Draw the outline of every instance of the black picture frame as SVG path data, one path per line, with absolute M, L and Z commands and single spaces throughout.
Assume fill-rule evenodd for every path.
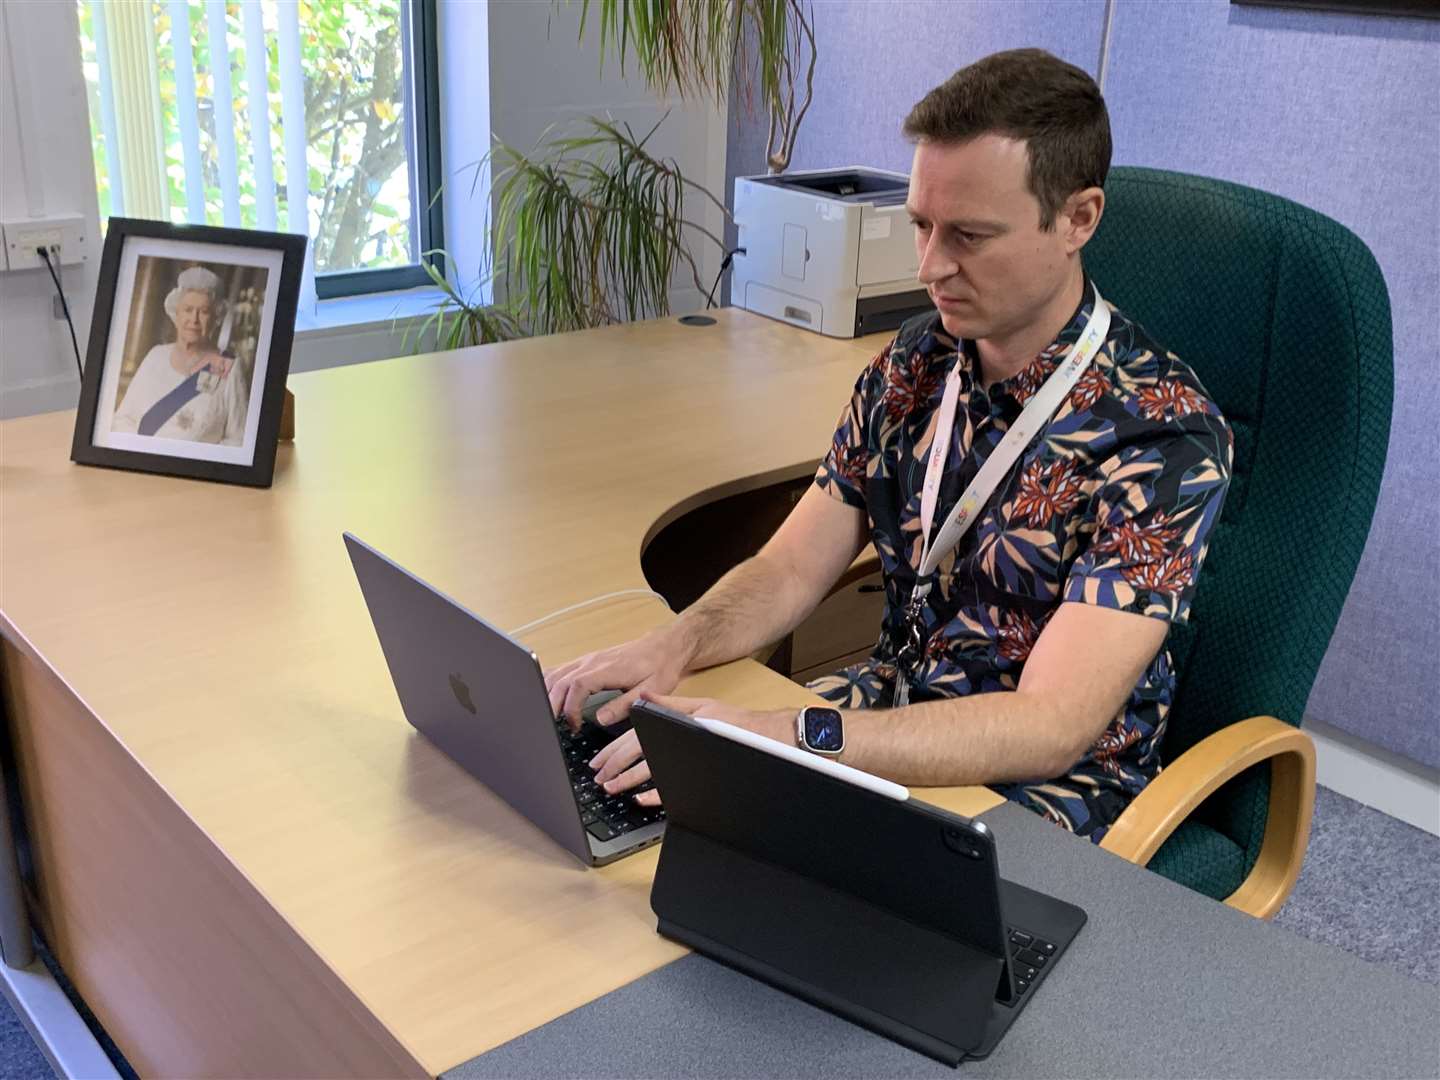
M 307 238 L 303 235 L 115 217 L 109 220 L 100 268 L 70 459 L 81 464 L 261 487 L 272 484 Z M 269 253 L 257 322 L 263 328 L 248 376 L 245 438 L 237 454 L 229 443 L 222 450 L 213 442 L 106 430 L 97 433 L 97 418 L 104 409 L 112 428 L 120 405 L 116 374 L 107 379 L 109 367 L 120 363 L 115 346 L 128 340 L 131 320 L 139 306 L 135 281 L 140 258 L 217 267 L 226 271 L 255 270 L 250 261 L 226 262 L 226 250 L 252 261 L 255 252 Z M 131 297 L 130 311 L 116 312 L 117 298 Z M 272 290 L 269 282 L 276 252 L 279 258 L 278 277 Z M 128 244 L 145 248 L 130 261 L 125 257 Z M 258 399 L 257 421 L 249 422 Z M 154 451 L 143 444 L 155 439 Z M 116 319 L 124 319 L 116 336 Z
M 1309 10 L 1339 13 L 1440 19 L 1440 0 L 1229 0 L 1233 6 L 1247 6 L 1270 7 L 1294 11 Z

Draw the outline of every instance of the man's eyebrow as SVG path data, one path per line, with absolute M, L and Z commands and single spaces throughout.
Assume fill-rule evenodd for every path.
M 956 221 L 930 222 L 946 227 L 951 227 L 970 232 L 989 232 L 998 233 L 1007 231 L 1008 227 L 1004 223 L 987 221 L 975 219 L 964 219 Z M 906 204 L 906 211 L 912 219 L 930 220 L 925 216 Z

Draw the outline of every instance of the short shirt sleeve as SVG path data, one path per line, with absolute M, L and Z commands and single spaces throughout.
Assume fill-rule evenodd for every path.
M 890 346 L 886 346 L 867 366 L 856 381 L 851 399 L 841 414 L 828 451 L 817 470 L 815 483 L 827 494 L 849 505 L 862 509 L 866 508 L 865 483 L 870 458 L 877 449 L 872 443 L 872 433 L 869 419 L 884 387 L 884 370 L 889 361 Z
M 1220 515 L 1231 475 L 1232 441 L 1230 429 L 1212 402 L 1203 399 L 1203 406 L 1184 416 L 1134 429 L 1101 468 L 1103 480 L 1094 497 L 1095 530 L 1089 544 L 1072 565 L 1063 588 L 1063 600 L 1114 608 L 1174 622 L 1185 623 L 1213 528 Z

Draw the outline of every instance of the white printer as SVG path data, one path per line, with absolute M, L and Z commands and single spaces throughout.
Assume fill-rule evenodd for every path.
M 918 265 L 912 230 L 904 204 L 909 184 L 906 174 L 856 167 L 736 178 L 733 215 L 739 230 L 738 246 L 745 250 L 734 258 L 730 299 L 737 306 L 831 336 L 848 338 L 895 328 L 914 314 L 934 310 L 930 298 L 917 281 Z

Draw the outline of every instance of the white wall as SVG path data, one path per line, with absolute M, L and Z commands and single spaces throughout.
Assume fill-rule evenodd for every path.
M 76 214 L 84 218 L 88 262 L 83 266 L 66 266 L 62 275 L 83 358 L 85 354 L 100 251 L 98 205 L 75 3 L 0 3 L 0 219 Z M 0 418 L 76 405 L 79 383 L 66 324 L 52 316 L 53 283 L 44 268 L 0 273 Z
M 490 149 L 490 5 L 469 0 L 438 0 L 437 11 L 441 93 L 441 120 L 445 248 L 452 258 L 448 272 L 464 295 L 471 295 L 483 268 L 489 267 L 486 204 L 487 180 L 476 181 L 476 173 Z M 488 303 L 487 291 L 479 297 Z

